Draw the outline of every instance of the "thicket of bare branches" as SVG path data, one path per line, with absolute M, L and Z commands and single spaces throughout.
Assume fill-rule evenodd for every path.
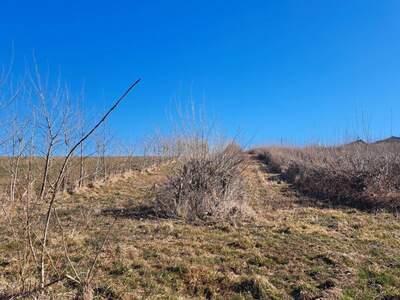
M 74 280 L 82 286 L 90 282 L 96 259 L 84 278 L 80 278 L 69 257 L 69 250 L 65 240 L 64 226 L 70 226 L 59 218 L 56 204 L 62 191 L 83 185 L 84 183 L 97 178 L 99 172 L 103 179 L 111 173 L 106 167 L 105 144 L 100 152 L 92 147 L 85 148 L 89 143 L 89 139 L 132 88 L 136 85 L 138 80 L 124 93 L 104 115 L 88 122 L 88 127 L 84 128 L 83 113 L 77 106 L 77 99 L 71 96 L 68 88 L 58 79 L 52 81 L 48 75 L 43 77 L 35 61 L 33 68 L 17 82 L 13 76 L 11 67 L 0 70 L 0 195 L 0 217 L 7 222 L 3 241 L 13 243 L 17 250 L 17 258 L 13 257 L 12 260 L 18 270 L 18 276 L 12 280 L 12 285 L 0 288 L 0 299 L 14 299 L 28 297 L 42 293 L 64 279 Z M 62 232 L 62 245 L 49 243 L 53 231 Z M 125 157 L 122 165 L 118 165 L 113 171 L 125 171 L 131 164 L 129 157 Z M 88 167 L 88 157 L 94 155 L 99 163 L 94 167 Z
M 233 144 L 226 145 L 217 149 L 209 149 L 209 144 L 204 143 L 195 145 L 189 144 L 190 149 L 183 155 L 177 156 L 176 166 L 165 183 L 158 192 L 156 199 L 156 208 L 162 216 L 182 218 L 189 220 L 212 218 L 231 217 L 235 216 L 239 213 L 243 213 L 243 209 L 246 203 L 247 197 L 242 176 L 245 165 L 243 154 L 240 148 Z
M 258 150 L 260 157 L 265 160 L 272 169 L 281 173 L 284 178 L 290 182 L 303 193 L 333 202 L 365 208 L 384 208 L 397 211 L 400 207 L 400 144 L 381 143 L 383 144 L 351 144 L 339 147 L 318 147 L 294 148 L 272 147 Z
M 160 137 L 157 144 L 163 149 L 162 156 L 173 159 L 174 167 L 166 181 L 159 189 L 157 193 L 155 206 L 159 214 L 165 217 L 181 218 L 191 221 L 198 219 L 234 217 L 245 213 L 247 196 L 243 178 L 243 173 L 246 167 L 246 162 L 241 148 L 233 140 L 228 141 L 215 134 L 215 128 L 207 127 L 207 122 L 202 112 L 195 109 L 193 104 L 191 109 L 185 113 L 178 109 L 176 125 L 171 137 Z

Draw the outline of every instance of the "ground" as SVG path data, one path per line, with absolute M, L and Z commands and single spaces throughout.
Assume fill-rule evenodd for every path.
M 110 229 L 110 234 L 96 265 L 93 285 L 96 297 L 114 299 L 349 299 L 400 299 L 400 220 L 396 215 L 382 212 L 372 214 L 351 208 L 327 207 L 310 199 L 301 196 L 275 174 L 268 173 L 262 163 L 250 157 L 251 162 L 246 174 L 252 198 L 250 203 L 254 212 L 248 219 L 232 221 L 214 221 L 187 223 L 181 220 L 159 219 L 147 207 L 159 183 L 164 179 L 169 167 L 166 163 L 162 168 L 150 168 L 115 177 L 108 182 L 84 188 L 60 200 L 57 209 L 63 228 L 70 258 L 78 273 L 82 278 L 92 264 L 96 251 L 101 245 Z M 17 277 L 16 271 L 17 257 L 13 239 L 4 221 L 0 221 L 0 233 L 6 237 L 0 244 L 0 287 L 10 287 Z M 70 298 L 75 293 L 73 281 L 65 280 L 50 288 L 57 299 Z M 61 243 L 60 230 L 54 223 L 51 239 L 54 254 Z M 57 254 L 53 258 L 57 270 Z M 64 253 L 60 249 L 58 257 Z

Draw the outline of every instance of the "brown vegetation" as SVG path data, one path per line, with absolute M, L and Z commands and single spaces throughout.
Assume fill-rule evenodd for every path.
M 245 169 L 244 155 L 240 148 L 232 143 L 212 149 L 205 143 L 197 143 L 197 148 L 190 145 L 191 151 L 185 151 L 185 154 L 176 157 L 176 164 L 174 168 L 166 181 L 159 190 L 156 200 L 156 206 L 158 211 L 164 216 L 179 217 L 189 220 L 234 216 L 243 211 L 243 207 L 246 206 L 247 196 L 244 187 L 242 175 Z
M 57 202 L 61 197 L 60 192 L 82 186 L 86 180 L 85 176 L 94 174 L 85 173 L 83 145 L 87 143 L 97 129 L 102 126 L 108 117 L 140 80 L 136 80 L 95 123 L 86 129 L 75 125 L 81 124 L 80 113 L 72 103 L 69 92 L 57 82 L 54 89 L 49 89 L 48 80 L 43 80 L 36 64 L 34 70 L 30 75 L 30 82 L 21 82 L 16 91 L 12 90 L 13 84 L 9 83 L 10 73 L 0 74 L 0 107 L 4 123 L 0 135 L 0 150 L 3 155 L 1 169 L 5 174 L 4 185 L 0 185 L 1 199 L 1 212 L 11 230 L 12 238 L 18 249 L 18 275 L 8 292 L 2 292 L 1 297 L 7 299 L 25 298 L 43 294 L 52 286 L 70 277 L 81 286 L 89 284 L 97 259 L 94 260 L 84 279 L 79 276 L 70 259 L 70 254 L 64 238 L 64 229 L 57 210 Z M 64 251 L 61 254 L 72 270 L 55 266 L 54 254 L 49 239 L 56 226 L 60 226 Z M 26 114 L 7 109 L 9 104 L 17 101 L 27 106 Z M 104 150 L 102 157 L 104 180 L 107 176 Z M 73 168 L 72 164 L 74 160 L 79 162 L 79 168 Z M 78 149 L 82 150 L 77 158 Z M 65 153 L 62 157 L 56 153 Z M 10 99 L 4 96 L 12 95 Z M 102 247 L 96 251 L 102 251 Z
M 381 212 L 374 214 L 347 208 L 322 209 L 306 199 L 299 198 L 284 181 L 280 183 L 274 179 L 277 174 L 265 173 L 264 165 L 250 159 L 245 172 L 246 188 L 251 195 L 258 195 L 249 203 L 259 216 L 253 220 L 240 220 L 234 223 L 224 219 L 189 222 L 174 218 L 158 218 L 143 209 L 151 203 L 159 187 L 165 182 L 173 167 L 172 162 L 115 176 L 110 180 L 77 190 L 73 195 L 63 194 L 56 207 L 61 227 L 56 218 L 49 240 L 49 253 L 55 268 L 51 267 L 49 275 L 54 278 L 61 269 L 70 274 L 75 274 L 64 254 L 66 245 L 69 257 L 80 278 L 84 279 L 107 235 L 108 239 L 98 257 L 90 290 L 94 297 L 100 299 L 328 299 L 393 299 L 400 294 L 400 241 L 397 236 L 400 229 L 399 220 L 392 214 Z M 15 222 L 13 227 L 8 226 L 7 220 L 0 220 L 0 232 L 4 238 L 0 243 L 0 288 L 5 292 L 12 291 L 21 284 L 19 278 L 24 277 L 26 286 L 35 282 L 34 260 L 27 262 L 21 274 L 19 255 L 23 239 L 14 239 L 12 227 L 24 238 L 24 224 Z M 47 288 L 46 294 L 56 299 L 73 299 L 78 291 L 81 297 L 88 285 L 80 285 L 72 279 L 67 278 Z
M 168 138 L 156 136 L 147 143 L 144 150 L 148 157 L 134 157 L 131 149 L 119 157 L 106 156 L 106 148 L 110 146 L 105 134 L 95 137 L 95 146 L 89 139 L 137 82 L 130 87 L 101 118 L 90 127 L 83 126 L 83 114 L 73 103 L 67 90 L 57 85 L 53 91 L 41 79 L 36 67 L 29 83 L 20 84 L 22 88 L 4 93 L 6 78 L 0 74 L 0 113 L 2 113 L 0 139 L 0 237 L 0 299 L 38 298 L 81 299 L 193 298 L 198 299 L 394 299 L 400 295 L 399 222 L 395 215 L 382 212 L 373 214 L 349 208 L 321 209 L 313 200 L 295 193 L 292 186 L 309 195 L 352 206 L 395 210 L 399 208 L 399 147 L 391 140 L 373 145 L 358 143 L 341 147 L 271 148 L 253 151 L 258 160 L 242 151 L 234 142 L 217 142 L 205 137 L 209 131 L 187 122 L 183 131 Z M 25 104 L 35 114 L 32 118 L 8 111 L 8 104 L 18 100 Z M 292 185 L 276 180 L 277 172 Z
M 271 170 L 281 173 L 282 178 L 293 184 L 295 188 L 304 193 L 325 200 L 330 203 L 341 204 L 368 209 L 384 208 L 396 212 L 400 207 L 400 145 L 396 143 L 381 143 L 373 144 L 355 143 L 337 147 L 324 147 L 314 146 L 302 148 L 272 147 L 254 150 L 260 159 L 266 162 Z

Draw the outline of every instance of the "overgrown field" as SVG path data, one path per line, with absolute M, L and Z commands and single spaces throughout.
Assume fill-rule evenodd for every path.
M 271 147 L 257 149 L 253 151 L 260 159 L 267 163 L 270 169 L 281 174 L 281 178 L 291 183 L 304 194 L 324 200 L 326 204 L 341 204 L 369 210 L 384 209 L 394 212 L 400 211 L 400 144 L 398 140 L 387 139 L 391 142 L 381 142 L 370 144 L 359 142 L 337 147 L 327 147 L 311 146 L 303 148 L 287 147 Z
M 71 195 L 63 194 L 55 206 L 56 218 L 52 218 L 52 228 L 48 244 L 49 280 L 58 277 L 59 269 L 83 279 L 96 260 L 92 285 L 94 296 L 100 299 L 383 299 L 398 299 L 400 295 L 400 222 L 394 213 L 382 212 L 372 213 L 345 207 L 327 208 L 318 204 L 315 200 L 298 194 L 292 186 L 278 178 L 278 174 L 267 170 L 267 166 L 253 157 L 247 157 L 249 163 L 244 174 L 246 192 L 250 195 L 248 202 L 254 213 L 240 219 L 186 221 L 180 218 L 162 218 L 156 215 L 151 206 L 171 171 L 172 165 L 168 163 L 111 177 L 108 181 L 79 189 Z M 27 290 L 35 281 L 35 263 L 33 258 L 22 260 L 20 255 L 28 255 L 19 247 L 26 237 L 26 224 L 13 218 L 12 224 L 2 217 L 0 224 L 0 290 L 6 292 L 18 290 L 23 286 Z M 46 293 L 57 299 L 72 299 L 76 294 L 78 286 L 75 281 L 66 278 L 46 289 Z

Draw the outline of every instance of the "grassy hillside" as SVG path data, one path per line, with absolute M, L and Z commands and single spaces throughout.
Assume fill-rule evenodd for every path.
M 234 221 L 207 221 L 187 222 L 177 219 L 165 219 L 157 217 L 149 206 L 159 185 L 164 181 L 171 168 L 169 164 L 131 172 L 110 178 L 107 182 L 80 189 L 72 195 L 63 195 L 57 205 L 58 222 L 53 218 L 54 228 L 49 239 L 49 249 L 52 267 L 50 271 L 52 277 L 57 278 L 57 270 L 66 269 L 73 275 L 72 265 L 80 277 L 84 277 L 95 258 L 96 253 L 108 236 L 96 265 L 93 285 L 95 297 L 99 299 L 341 299 L 398 299 L 400 295 L 400 221 L 394 214 L 379 212 L 372 214 L 355 209 L 338 207 L 330 208 L 309 198 L 297 194 L 290 185 L 282 181 L 273 173 L 268 173 L 265 165 L 251 157 L 250 167 L 246 171 L 246 187 L 251 195 L 250 205 L 253 211 L 247 218 Z M 23 276 L 26 287 L 33 281 L 34 262 L 20 266 L 18 242 L 11 229 L 24 232 L 24 224 L 13 223 L 11 227 L 7 220 L 0 219 L 0 291 L 9 291 L 15 289 Z M 75 297 L 77 285 L 73 280 L 64 279 L 47 290 L 56 299 L 69 299 Z M 70 264 L 65 259 L 65 252 L 70 253 Z

